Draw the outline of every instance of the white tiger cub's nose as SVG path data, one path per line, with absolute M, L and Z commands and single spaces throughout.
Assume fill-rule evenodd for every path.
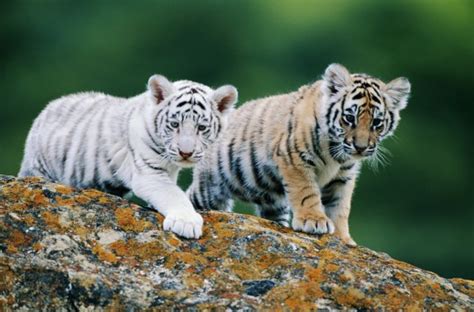
M 184 155 L 188 155 L 188 157 L 190 157 L 194 151 L 195 145 L 195 141 L 193 136 L 182 134 L 184 135 L 181 135 L 178 141 L 178 148 L 180 155 L 185 159 Z
M 193 132 L 193 128 L 190 124 L 185 124 L 183 127 L 182 131 L 178 139 L 178 143 L 177 145 L 180 156 L 184 159 L 191 157 L 194 151 L 195 147 L 195 137 Z
M 186 160 L 188 158 L 192 156 L 193 152 L 187 153 L 180 150 L 179 149 L 179 153 L 182 158 Z

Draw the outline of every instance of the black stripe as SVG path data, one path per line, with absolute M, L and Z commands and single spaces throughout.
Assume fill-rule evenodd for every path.
M 180 99 L 184 96 L 190 94 L 186 92 L 185 92 L 181 94 L 176 96 L 174 100 L 174 101 L 178 101 Z
M 374 86 L 372 89 L 377 96 L 380 97 L 381 97 L 379 90 L 376 88 L 380 88 L 379 87 L 377 84 L 375 88 Z M 374 82 L 373 84 L 375 84 Z
M 389 111 L 388 110 L 389 117 L 390 117 L 388 129 L 387 133 L 393 130 L 394 121 L 395 121 L 393 112 Z
M 285 215 L 288 215 L 288 208 L 286 207 L 279 207 L 273 208 L 275 207 L 269 207 L 269 209 L 266 209 L 266 207 L 261 207 L 260 214 L 260 216 L 266 219 L 272 220 L 275 221 L 279 220 L 284 221 L 289 221 L 286 219 L 281 217 Z
M 323 196 L 321 197 L 321 201 L 323 205 L 325 208 L 329 208 L 330 206 L 334 206 L 338 204 L 340 198 L 331 193 L 325 194 L 323 192 Z
M 274 168 L 268 165 L 264 165 L 263 167 L 262 165 L 262 171 L 266 173 L 266 177 L 268 177 L 272 183 L 273 185 L 273 191 L 278 194 L 281 195 L 285 194 L 285 190 L 282 183 L 281 179 L 278 177 L 276 172 Z
M 316 194 L 310 194 L 304 197 L 303 198 L 301 201 L 301 206 L 303 206 L 306 200 L 307 200 L 313 197 L 316 197 Z
M 354 100 L 360 99 L 364 97 L 364 92 L 362 91 L 358 93 L 351 98 Z
M 328 124 L 329 127 L 329 123 L 332 110 L 334 107 L 336 103 L 337 105 L 337 101 L 330 103 L 329 106 L 328 110 L 326 114 L 326 121 Z
M 95 117 L 97 117 L 95 113 L 99 108 L 104 108 L 102 107 L 96 103 L 89 112 L 91 117 L 85 121 L 85 125 L 82 129 L 82 133 L 79 140 L 79 151 L 77 157 L 75 160 L 79 170 L 79 172 L 74 172 L 74 175 L 79 174 L 79 183 L 83 183 L 85 176 L 86 166 L 89 165 L 86 160 L 87 148 L 87 142 L 85 143 L 88 132 L 91 124 Z
M 338 90 L 336 88 L 332 83 L 328 83 L 328 88 L 332 95 L 336 94 Z
M 326 162 L 321 153 L 321 148 L 319 142 L 319 131 L 320 129 L 319 124 L 316 124 L 315 128 L 314 126 L 314 131 L 311 131 L 311 139 L 313 146 L 313 151 L 316 155 L 323 163 L 325 166 L 326 164 Z
M 291 136 L 293 129 L 293 119 L 292 121 L 293 116 L 293 112 L 291 112 L 288 122 L 287 127 L 287 134 L 286 143 L 287 155 L 289 159 L 289 161 L 293 166 L 293 160 L 291 156 L 292 151 L 291 146 Z
M 161 152 L 156 150 L 152 148 L 156 153 L 160 154 L 165 151 L 163 150 L 163 144 L 160 144 L 162 143 L 156 141 L 154 137 L 151 133 L 149 129 L 148 124 L 145 123 L 145 129 L 147 134 L 151 141 L 156 147 L 158 149 L 162 150 Z
M 104 108 L 101 115 L 99 119 L 98 131 L 96 139 L 97 145 L 95 148 L 94 159 L 94 168 L 92 182 L 95 187 L 99 187 L 100 188 L 99 180 L 100 180 L 98 169 L 100 160 L 100 151 L 102 146 L 101 142 L 104 124 L 104 120 L 103 116 L 107 113 L 107 109 Z
M 345 184 L 349 181 L 351 180 L 351 178 L 345 177 L 346 178 L 342 177 L 344 178 L 336 178 L 332 180 L 323 187 L 326 189 L 328 189 L 336 185 L 340 185 L 340 184 L 344 185 Z
M 156 166 L 152 164 L 145 159 L 141 157 L 140 157 L 144 164 L 148 167 L 154 170 L 162 172 L 162 171 L 166 171 L 166 169 L 162 167 L 158 166 Z
M 344 165 L 346 166 L 341 166 L 340 169 L 341 170 L 343 171 L 352 169 L 355 165 L 355 163 L 351 163 L 353 164 Z
M 332 123 L 334 124 L 339 113 L 339 111 L 340 110 L 336 109 L 333 117 Z
M 208 176 L 208 171 L 205 171 L 200 173 L 200 178 L 198 183 L 199 193 L 204 202 L 205 202 L 210 206 L 212 206 L 210 201 L 209 194 L 209 193 L 206 194 L 206 190 L 208 191 L 208 189 L 205 184 Z
M 177 104 L 176 103 L 176 108 L 182 107 L 183 106 L 187 104 L 190 104 L 189 101 L 183 101 L 181 102 Z
M 381 100 L 378 96 L 374 95 L 372 95 L 372 100 L 377 103 L 380 104 L 381 104 Z
M 300 152 L 299 155 L 300 159 L 305 163 L 311 166 L 316 167 L 316 166 L 315 162 L 310 158 L 312 157 L 309 157 L 307 153 L 303 152 Z
M 253 138 L 251 138 L 250 143 L 250 156 L 252 171 L 256 185 L 262 189 L 266 189 L 265 184 L 263 180 L 259 162 L 258 162 L 256 153 L 257 153 L 255 146 L 255 143 L 253 142 Z
M 195 104 L 199 106 L 202 110 L 206 110 L 206 107 L 200 102 L 196 102 Z
M 190 87 L 190 85 L 189 84 L 185 84 L 185 85 L 179 88 L 178 87 L 178 91 L 182 91 Z

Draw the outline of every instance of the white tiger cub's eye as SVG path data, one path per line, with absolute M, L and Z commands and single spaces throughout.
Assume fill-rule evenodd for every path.
M 178 122 L 173 121 L 169 123 L 171 124 L 170 125 L 174 128 L 178 128 L 179 124 Z

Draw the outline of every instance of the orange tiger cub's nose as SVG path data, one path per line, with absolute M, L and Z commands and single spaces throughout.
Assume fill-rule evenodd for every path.
M 367 148 L 369 146 L 365 145 L 360 145 L 354 144 L 354 147 L 359 154 L 363 153 Z

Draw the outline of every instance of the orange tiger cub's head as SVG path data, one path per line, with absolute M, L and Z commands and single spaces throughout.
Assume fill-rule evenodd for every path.
M 386 84 L 380 80 L 364 74 L 350 74 L 346 68 L 338 64 L 331 64 L 326 70 L 323 76 L 323 91 L 327 98 L 324 114 L 330 140 L 330 152 L 333 157 L 341 162 L 353 158 L 358 159 L 373 155 L 382 140 L 393 133 L 397 126 L 400 118 L 399 112 L 406 107 L 410 89 L 410 82 L 405 78 L 398 78 Z

